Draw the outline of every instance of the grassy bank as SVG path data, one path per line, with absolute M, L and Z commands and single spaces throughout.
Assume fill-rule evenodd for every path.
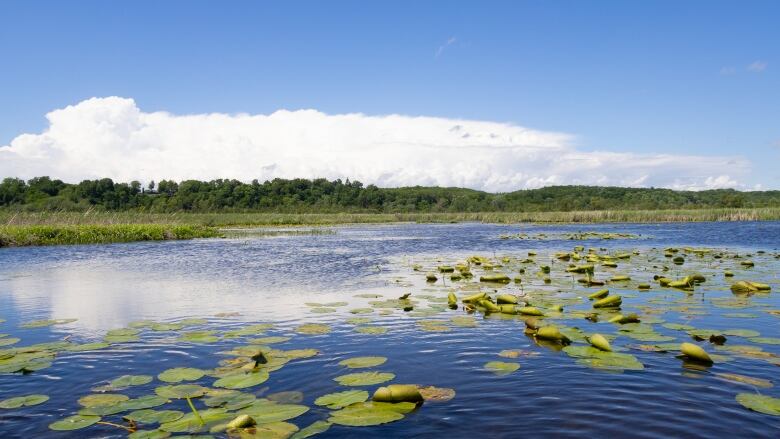
M 139 224 L 196 225 L 214 227 L 269 226 L 293 226 L 404 222 L 433 223 L 468 222 L 502 223 L 506 224 L 527 222 L 546 223 L 672 222 L 727 221 L 757 221 L 780 220 L 780 208 L 720 208 L 722 209 L 582 211 L 558 212 L 499 212 L 465 213 L 345 213 L 323 214 L 251 213 L 181 213 L 157 214 L 138 212 L 24 212 L 0 211 L 0 225 L 17 226 L 44 225 L 112 225 Z
M 75 244 L 89 244 L 163 240 L 204 238 L 220 236 L 218 229 L 199 225 L 153 224 L 82 224 L 78 225 L 20 225 L 0 226 L 0 247 Z

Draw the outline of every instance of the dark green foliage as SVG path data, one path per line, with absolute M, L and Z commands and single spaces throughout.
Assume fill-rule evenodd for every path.
M 666 189 L 577 186 L 558 186 L 496 194 L 468 189 L 429 187 L 380 188 L 351 180 L 302 179 L 241 182 L 236 180 L 186 181 L 178 182 L 162 180 L 143 189 L 139 182 L 115 183 L 110 179 L 86 180 L 76 184 L 68 184 L 43 176 L 26 181 L 7 177 L 0 185 L 0 207 L 31 211 L 82 211 L 90 209 L 111 210 L 134 210 L 150 212 L 272 212 L 305 213 L 364 212 L 372 213 L 445 212 L 542 212 L 565 211 L 640 210 L 780 207 L 780 191 L 739 192 L 734 190 L 678 191 Z

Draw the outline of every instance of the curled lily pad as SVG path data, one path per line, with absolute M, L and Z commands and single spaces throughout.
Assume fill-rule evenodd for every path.
M 329 429 L 332 424 L 328 422 L 324 421 L 315 421 L 315 422 L 295 433 L 290 439 L 304 439 L 326 431 Z
M 303 334 L 312 335 L 325 334 L 330 332 L 331 330 L 330 326 L 323 324 L 318 324 L 312 323 L 310 324 L 305 324 L 301 325 L 296 328 L 296 332 Z
M 369 402 L 355 404 L 333 412 L 328 420 L 330 423 L 348 426 L 370 426 L 383 424 L 403 419 L 405 413 L 413 409 L 417 406 L 412 403 L 383 403 Z
M 10 398 L 0 401 L 0 409 L 14 409 L 18 408 L 38 405 L 43 403 L 49 400 L 49 396 L 45 395 L 37 394 L 30 395 L 22 396 Z
M 344 375 L 334 378 L 339 384 L 347 386 L 365 386 L 383 383 L 391 380 L 395 378 L 395 373 L 379 372 L 371 371 L 373 372 L 363 372 Z
M 419 392 L 426 401 L 432 401 L 439 402 L 448 401 L 454 398 L 456 394 L 455 390 L 450 388 L 443 388 L 431 386 L 425 387 L 418 387 Z
M 159 374 L 157 378 L 163 382 L 172 383 L 178 383 L 184 381 L 192 381 L 200 379 L 205 375 L 205 371 L 196 368 L 180 367 L 168 369 Z
M 736 399 L 740 404 L 749 409 L 757 412 L 776 416 L 780 416 L 780 398 L 775 398 L 768 396 L 750 393 L 741 393 L 736 395 Z
M 123 416 L 124 419 L 131 420 L 141 424 L 151 424 L 171 422 L 175 421 L 183 417 L 184 413 L 180 411 L 170 410 L 160 410 L 160 411 L 148 409 L 141 410 L 137 410 L 132 412 L 127 415 Z
M 179 385 L 171 385 L 156 387 L 155 392 L 156 394 L 162 397 L 174 399 L 178 399 L 195 398 L 203 396 L 208 390 L 208 389 L 202 386 L 191 384 L 183 384 Z
M 315 405 L 325 406 L 331 409 L 340 409 L 359 402 L 366 402 L 369 396 L 368 391 L 356 390 L 347 390 L 349 391 L 337 392 L 321 396 L 314 401 Z
M 506 375 L 512 373 L 520 368 L 520 364 L 512 362 L 495 361 L 491 361 L 484 364 L 485 369 L 491 371 L 497 375 Z
M 339 365 L 344 366 L 350 368 L 363 368 L 374 367 L 383 364 L 387 361 L 387 357 L 375 356 L 368 356 L 366 357 L 356 357 L 343 360 L 338 363 Z
M 97 416 L 74 415 L 50 424 L 49 429 L 57 431 L 70 431 L 88 427 L 100 421 L 101 417 Z
M 226 376 L 217 380 L 214 384 L 215 387 L 218 387 L 230 389 L 239 389 L 251 387 L 265 382 L 269 377 L 268 372 L 264 370 L 254 371 L 255 372 L 245 373 L 242 372 Z

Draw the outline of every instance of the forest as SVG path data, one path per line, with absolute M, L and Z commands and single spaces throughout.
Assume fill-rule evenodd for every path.
M 30 179 L 6 178 L 0 184 L 0 209 L 32 212 L 45 211 L 68 211 L 77 212 L 91 210 L 160 212 L 251 212 L 318 213 L 360 212 L 371 213 L 452 212 L 536 212 L 606 210 L 643 210 L 780 207 L 780 191 L 738 191 L 731 189 L 696 191 L 679 191 L 667 189 L 584 186 L 555 186 L 504 193 L 493 193 L 461 188 L 423 187 L 381 188 L 356 181 L 317 179 L 276 179 L 261 182 L 256 179 L 249 183 L 228 179 L 206 181 L 188 180 L 182 181 L 162 180 L 144 185 L 137 181 L 119 183 L 107 178 L 70 183 L 44 176 Z

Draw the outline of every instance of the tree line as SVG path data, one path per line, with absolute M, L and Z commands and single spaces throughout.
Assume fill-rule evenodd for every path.
M 37 177 L 26 181 L 16 178 L 5 178 L 0 185 L 0 208 L 30 211 L 133 210 L 156 212 L 190 211 L 195 212 L 283 212 L 294 213 L 317 212 L 521 212 L 591 210 L 619 210 L 744 207 L 780 207 L 780 191 L 759 191 L 743 192 L 730 189 L 699 191 L 677 191 L 668 189 L 583 186 L 556 186 L 505 193 L 493 193 L 461 188 L 423 187 L 381 188 L 356 181 L 317 179 L 276 179 L 262 182 L 255 180 L 249 183 L 228 179 L 206 181 L 190 180 L 181 181 L 163 180 L 143 185 L 139 182 L 117 183 L 110 179 L 86 180 L 72 184 L 48 177 Z

